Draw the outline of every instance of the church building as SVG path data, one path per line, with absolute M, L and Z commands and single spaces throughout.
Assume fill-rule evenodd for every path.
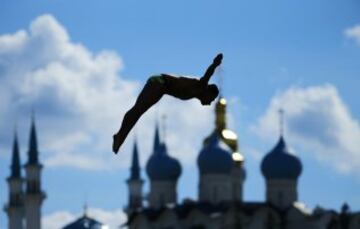
M 178 181 L 182 172 L 182 167 L 178 160 L 171 156 L 166 144 L 160 137 L 159 129 L 156 125 L 152 153 L 146 164 L 146 172 L 148 176 L 149 193 L 145 195 L 143 189 L 145 181 L 141 176 L 138 147 L 136 141 L 134 144 L 130 169 L 130 176 L 126 181 L 128 188 L 128 203 L 125 209 L 128 218 L 126 223 L 119 227 L 133 229 L 360 229 L 360 212 L 350 212 L 348 204 L 344 204 L 340 212 L 330 209 L 325 209 L 318 207 L 313 210 L 307 209 L 299 198 L 298 187 L 298 181 L 303 170 L 303 165 L 299 157 L 293 154 L 287 144 L 282 131 L 276 144 L 263 158 L 260 167 L 265 183 L 265 201 L 251 202 L 243 199 L 243 190 L 246 179 L 246 172 L 244 166 L 245 157 L 240 150 L 237 135 L 227 127 L 225 98 L 221 97 L 217 101 L 215 108 L 215 127 L 209 136 L 205 137 L 197 158 L 197 164 L 199 173 L 198 196 L 196 200 L 186 199 L 178 202 Z M 39 160 L 37 134 L 34 117 L 32 116 L 27 161 L 24 166 L 25 176 L 22 171 L 17 134 L 14 135 L 10 175 L 7 179 L 9 190 L 8 199 L 4 209 L 8 217 L 8 229 L 41 229 L 41 208 L 46 195 L 41 186 L 41 179 L 42 165 Z M 89 217 L 86 212 L 73 222 L 64 225 L 63 229 L 90 229 L 109 228 L 104 224 Z
M 303 169 L 302 161 L 290 151 L 282 132 L 274 147 L 263 158 L 260 166 L 266 186 L 264 202 L 250 202 L 243 199 L 243 190 L 246 174 L 244 167 L 244 157 L 239 148 L 237 135 L 226 127 L 226 98 L 220 97 L 215 106 L 215 127 L 209 136 L 204 139 L 203 146 L 198 155 L 197 162 L 199 174 L 198 195 L 197 201 L 186 199 L 179 203 L 177 196 L 177 185 L 181 172 L 181 165 L 168 151 L 165 143 L 160 139 L 158 127 L 156 127 L 152 153 L 146 165 L 146 172 L 149 178 L 150 193 L 145 196 L 142 189 L 144 182 L 140 175 L 139 157 L 136 142 L 134 146 L 130 177 L 127 182 L 129 194 L 129 199 L 127 208 L 128 220 L 125 226 L 131 229 L 306 229 L 360 229 L 360 213 L 350 213 L 348 206 L 344 205 L 340 213 L 330 209 L 323 209 L 319 207 L 311 211 L 298 198 L 298 180 Z

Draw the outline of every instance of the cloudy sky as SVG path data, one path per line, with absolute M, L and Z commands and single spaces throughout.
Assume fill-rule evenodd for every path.
M 264 201 L 264 180 L 260 172 L 261 159 L 275 144 L 279 135 L 279 108 L 285 109 L 285 138 L 305 165 L 299 184 L 299 198 L 311 209 L 317 205 L 337 209 L 347 201 L 353 210 L 360 211 L 360 169 L 360 93 L 358 89 L 360 82 L 360 4 L 357 0 L 335 1 L 251 1 L 145 1 L 141 3 L 132 1 L 12 1 L 4 0 L 0 4 L 0 156 L 0 190 L 7 190 L 5 178 L 9 175 L 10 154 L 15 125 L 19 136 L 22 162 L 26 163 L 26 157 L 31 111 L 35 110 L 42 164 L 46 165 L 43 174 L 43 186 L 48 196 L 43 207 L 45 229 L 59 228 L 82 214 L 84 202 L 88 203 L 90 215 L 114 228 L 126 220 L 122 209 L 127 203 L 127 188 L 124 181 L 127 177 L 132 145 L 136 134 L 139 143 L 140 157 L 143 166 L 150 154 L 156 119 L 164 120 L 161 129 L 171 154 L 182 162 L 183 170 L 179 190 L 180 200 L 187 197 L 196 198 L 198 177 L 196 159 L 203 139 L 213 128 L 213 107 L 202 107 L 198 101 L 181 101 L 165 96 L 161 102 L 144 115 L 130 135 L 118 156 L 111 154 L 111 136 L 117 129 L 125 112 L 134 102 L 149 74 L 165 72 L 200 76 L 218 52 L 224 53 L 223 65 L 213 78 L 213 82 L 222 84 L 222 94 L 228 99 L 229 127 L 238 133 L 248 175 L 245 185 L 245 200 Z M 0 212 L 0 228 L 5 228 L 7 222 L 5 212 Z M 7 200 L 7 191 L 1 191 L 0 199 L 2 206 Z

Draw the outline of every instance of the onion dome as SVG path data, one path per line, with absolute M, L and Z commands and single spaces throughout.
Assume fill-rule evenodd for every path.
M 296 156 L 291 153 L 284 140 L 283 136 L 281 136 L 277 144 L 264 158 L 261 164 L 261 168 L 262 172 L 266 179 L 292 179 L 294 180 L 298 178 L 301 173 L 302 169 L 302 165 L 300 160 Z
M 232 152 L 230 148 L 225 144 L 218 134 L 214 133 L 214 134 L 210 136 L 208 143 L 204 146 L 199 155 L 197 161 L 201 174 L 229 174 L 233 166 L 233 162 L 231 156 Z
M 160 142 L 158 127 L 157 126 L 155 131 L 154 148 L 153 153 L 150 157 L 148 161 L 146 166 L 146 170 L 150 180 L 177 180 L 181 173 L 181 166 L 178 160 L 168 155 L 167 148 L 165 144 Z

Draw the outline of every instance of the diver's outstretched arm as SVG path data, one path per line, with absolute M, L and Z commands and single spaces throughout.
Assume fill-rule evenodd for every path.
M 211 76 L 213 75 L 216 68 L 218 66 L 221 64 L 223 56 L 222 53 L 220 53 L 214 58 L 213 62 L 207 69 L 205 73 L 201 78 L 200 81 L 202 84 L 207 85 L 209 81 Z

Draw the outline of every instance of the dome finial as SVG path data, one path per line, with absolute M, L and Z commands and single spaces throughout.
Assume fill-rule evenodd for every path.
M 83 217 L 88 217 L 88 209 L 89 211 L 88 202 L 88 196 L 86 192 L 84 195 L 83 210 Z
M 284 135 L 284 114 L 285 112 L 283 108 L 280 108 L 278 112 L 279 112 L 279 120 L 280 132 L 280 136 L 283 137 Z
M 88 215 L 88 207 L 87 202 L 85 202 L 83 208 L 84 212 L 84 216 L 87 217 Z

